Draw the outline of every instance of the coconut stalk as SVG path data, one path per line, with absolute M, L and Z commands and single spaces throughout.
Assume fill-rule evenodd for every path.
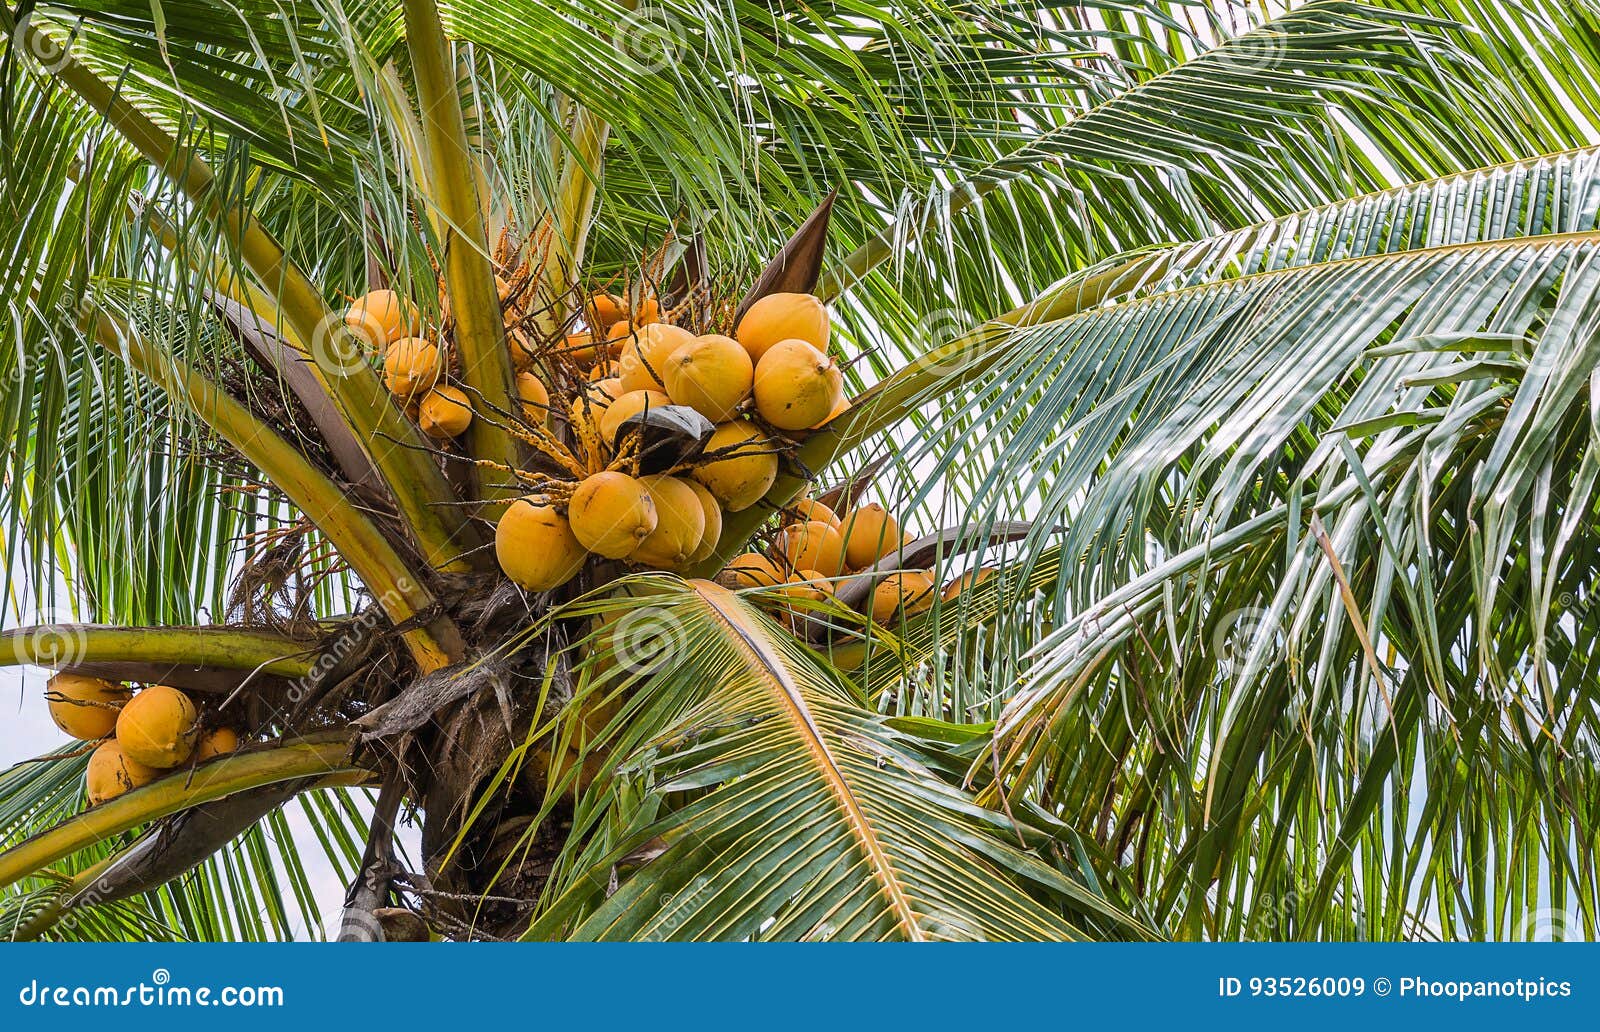
M 262 628 L 208 626 L 122 627 L 75 623 L 30 626 L 0 634 L 0 666 L 23 665 L 59 666 L 65 658 L 73 666 L 96 663 L 128 663 L 167 664 L 258 672 L 297 679 L 310 674 L 315 646 Z
M 411 57 L 427 153 L 431 199 L 443 222 L 445 287 L 456 330 L 455 343 L 462 381 L 469 392 L 497 412 L 512 408 L 513 376 L 479 188 L 478 168 L 467 139 L 455 69 L 434 0 L 404 0 L 407 49 Z M 523 464 L 519 443 L 492 419 L 474 418 L 466 433 L 467 450 L 476 459 L 513 467 Z M 508 499 L 519 493 L 514 479 L 490 466 L 477 465 L 474 472 L 478 499 Z

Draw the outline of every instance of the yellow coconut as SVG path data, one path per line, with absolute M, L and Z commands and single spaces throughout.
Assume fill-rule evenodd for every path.
M 685 480 L 665 475 L 652 475 L 639 479 L 650 493 L 658 519 L 657 526 L 638 546 L 628 558 L 634 562 L 657 569 L 676 569 L 685 565 L 700 546 L 705 529 L 705 516 L 699 497 Z
M 717 577 L 719 583 L 733 589 L 775 587 L 786 583 L 789 579 L 778 564 L 768 557 L 759 553 L 749 552 L 734 557 Z
M 986 582 L 993 577 L 996 571 L 991 567 L 985 567 L 965 573 L 948 584 L 943 590 L 942 598 L 945 602 L 953 600 L 963 593 L 972 589 Z
M 536 346 L 528 334 L 519 327 L 506 327 L 505 334 L 508 352 L 514 370 L 523 370 L 532 366 L 536 356 Z
M 117 718 L 116 734 L 124 754 L 130 759 L 149 767 L 164 769 L 174 767 L 189 758 L 199 737 L 197 710 L 188 697 L 176 689 L 162 685 L 155 685 L 138 692 L 122 709 Z
M 908 616 L 923 612 L 931 607 L 934 593 L 938 586 L 936 578 L 932 571 L 909 570 L 892 573 L 877 583 L 871 601 L 871 618 L 879 624 L 887 624 L 893 621 L 897 613 L 903 612 Z
M 717 426 L 704 448 L 705 455 L 718 457 L 695 467 L 691 472 L 692 477 L 706 486 L 728 512 L 739 512 L 763 498 L 777 478 L 778 460 L 775 447 L 761 431 L 748 422 L 736 421 Z
M 500 567 L 510 580 L 529 591 L 548 591 L 565 583 L 579 572 L 586 558 L 585 550 L 574 535 L 568 521 L 543 499 L 525 498 L 511 503 L 496 525 L 495 551 Z
M 384 377 L 388 389 L 399 398 L 409 399 L 431 389 L 438 380 L 442 370 L 441 356 L 437 347 L 427 340 L 417 337 L 406 337 L 389 346 L 384 358 Z
M 790 339 L 777 342 L 766 351 L 757 363 L 753 383 L 753 395 L 757 411 L 771 425 L 783 430 L 794 431 L 809 429 L 825 420 L 843 394 L 842 374 L 837 365 L 823 353 L 805 341 Z
M 797 571 L 796 576 L 781 587 L 780 592 L 789 597 L 818 602 L 835 595 L 834 584 L 828 579 L 828 575 L 815 569 L 802 569 Z
M 634 390 L 622 394 L 609 404 L 600 417 L 599 426 L 603 442 L 608 448 L 612 446 L 617 434 L 625 420 L 649 409 L 658 409 L 671 404 L 671 398 L 657 390 Z
M 445 384 L 432 388 L 422 399 L 419 407 L 418 420 L 421 429 L 430 437 L 443 440 L 456 437 L 465 431 L 472 421 L 473 413 L 468 396 L 460 389 Z
M 817 570 L 828 576 L 837 576 L 843 572 L 845 545 L 839 531 L 826 522 L 818 520 L 791 524 L 779 531 L 774 545 L 793 568 Z
M 95 741 L 113 733 L 120 709 L 132 698 L 132 692 L 122 685 L 99 678 L 61 671 L 47 681 L 45 695 L 50 715 L 60 729 L 73 738 L 84 741 Z
M 710 558 L 720 540 L 723 522 L 721 505 L 706 487 L 697 481 L 690 479 L 684 481 L 694 492 L 702 507 L 704 527 L 700 543 L 690 557 L 691 563 L 698 563 Z
M 776 293 L 767 295 L 751 305 L 739 322 L 734 335 L 757 362 L 774 345 L 783 340 L 799 339 L 826 353 L 829 343 L 829 318 L 827 310 L 818 299 L 808 294 L 792 293 Z
M 901 530 L 892 516 L 878 503 L 868 503 L 842 517 L 842 525 L 846 548 L 846 560 L 850 569 L 858 569 L 870 566 L 902 545 Z
M 654 323 L 640 328 L 623 342 L 619 356 L 619 375 L 626 390 L 653 390 L 665 393 L 666 388 L 662 378 L 670 357 L 679 348 L 691 342 L 696 338 L 686 330 L 663 323 Z
M 237 751 L 239 745 L 239 735 L 230 727 L 216 727 L 205 733 L 200 739 L 194 754 L 195 763 L 202 762 Z
M 600 349 L 596 343 L 596 334 L 588 331 L 565 334 L 564 353 L 581 367 L 587 368 L 594 362 Z
M 401 339 L 416 336 L 422 331 L 417 308 L 390 289 L 373 290 L 356 299 L 344 313 L 344 323 L 349 330 L 376 350 L 384 350 Z
M 697 337 L 670 353 L 663 374 L 667 393 L 675 403 L 692 408 L 714 422 L 724 422 L 734 417 L 740 404 L 749 396 L 753 385 L 754 365 L 748 353 L 734 339 L 724 336 L 712 334 Z
M 597 292 L 589 297 L 586 307 L 585 317 L 591 328 L 607 328 L 628 317 L 627 306 L 623 299 L 609 293 Z
M 597 383 L 603 380 L 616 378 L 620 383 L 618 362 L 612 357 L 608 355 L 593 364 L 586 373 L 586 381 L 590 383 Z
M 119 742 L 114 738 L 103 743 L 91 754 L 86 771 L 87 794 L 90 805 L 97 805 L 153 781 L 161 775 L 162 771 L 140 763 L 126 756 Z
M 620 379 L 610 378 L 588 385 L 581 394 L 572 401 L 569 412 L 574 430 L 581 436 L 599 437 L 601 420 L 606 409 L 623 394 Z
M 801 498 L 791 505 L 786 512 L 786 518 L 791 522 L 821 521 L 838 530 L 841 526 L 840 519 L 832 509 L 818 501 L 808 498 Z
M 548 389 L 543 382 L 531 372 L 520 372 L 516 378 L 516 389 L 522 404 L 523 417 L 530 423 L 539 423 L 545 421 L 549 413 L 550 399 Z
M 640 480 L 619 472 L 607 471 L 588 476 L 574 492 L 568 506 L 573 532 L 583 547 L 601 556 L 617 559 L 628 557 L 657 527 L 659 519 L 652 493 Z

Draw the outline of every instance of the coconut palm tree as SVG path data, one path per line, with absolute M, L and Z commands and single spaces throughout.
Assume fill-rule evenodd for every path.
M 1093 3 L 433 0 L 373 4 L 85 0 L 3 10 L 1 266 L 14 330 L 3 341 L 8 587 L 69 593 L 83 618 L 11 630 L 0 660 L 181 689 L 246 744 L 85 809 L 83 744 L 38 743 L 42 756 L 0 775 L 0 921 L 15 938 L 274 938 L 321 927 L 336 906 L 350 937 L 705 938 L 1406 938 L 1595 935 L 1600 814 L 1596 371 L 1600 346 L 1600 5 L 1590 0 L 1097 0 Z M 526 591 L 504 578 L 491 545 L 499 515 L 528 485 L 570 478 L 557 437 L 517 419 L 508 332 L 548 371 L 595 289 L 659 302 L 694 331 L 729 333 L 747 303 L 774 291 L 810 291 L 830 304 L 851 407 L 790 442 L 763 502 L 727 515 L 710 556 L 674 574 L 597 560 L 555 591 Z M 730 558 L 769 543 L 780 512 L 804 494 L 840 510 L 876 497 L 915 540 L 811 596 L 717 583 Z M 350 299 L 381 287 L 412 299 L 479 416 L 456 443 L 425 438 L 340 317 Z M 849 617 L 905 566 L 972 576 L 877 624 Z M 345 900 L 316 899 L 305 872 L 324 853 L 350 887 Z M 396 845 L 406 823 L 421 826 L 418 857 Z

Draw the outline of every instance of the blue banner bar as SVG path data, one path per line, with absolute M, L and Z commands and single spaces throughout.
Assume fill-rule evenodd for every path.
M 1292 1022 L 1293 1029 L 1395 1027 L 1445 1021 L 1449 1028 L 1561 1019 L 1592 1028 L 1600 1017 L 1600 946 L 1585 944 L 1070 945 L 822 946 L 655 945 L 651 946 L 503 945 L 138 945 L 11 945 L 0 947 L 0 1030 L 174 1028 L 179 1023 L 220 1019 L 227 1030 L 316 1022 L 303 1028 L 425 1027 L 514 1020 L 518 1027 L 600 1029 L 687 1024 L 697 1029 L 833 1031 L 841 1027 L 901 1028 L 917 1024 L 1067 1029 L 1098 1022 L 1181 1029 Z

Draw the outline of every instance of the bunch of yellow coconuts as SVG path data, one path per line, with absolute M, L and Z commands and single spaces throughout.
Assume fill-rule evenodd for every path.
M 741 512 L 764 498 L 779 473 L 779 454 L 847 409 L 841 369 L 829 355 L 830 323 L 827 308 L 810 294 L 774 292 L 752 303 L 729 335 L 695 333 L 674 325 L 653 296 L 621 297 L 597 291 L 583 304 L 583 327 L 565 334 L 565 346 L 541 351 L 527 336 L 517 290 L 502 278 L 498 284 L 524 427 L 518 433 L 572 473 L 565 479 L 523 476 L 534 490 L 508 507 L 496 525 L 495 548 L 503 573 L 526 590 L 548 591 L 572 579 L 592 555 L 652 569 L 681 570 L 710 556 L 720 537 L 724 512 Z M 778 596 L 819 600 L 832 594 L 832 579 L 863 570 L 898 550 L 906 539 L 892 515 L 875 503 L 838 515 L 817 501 L 802 499 L 786 510 L 772 548 L 735 557 L 720 579 L 732 587 L 778 589 Z M 428 436 L 443 440 L 463 433 L 473 420 L 472 400 L 445 379 L 446 360 L 438 345 L 423 337 L 416 308 L 390 290 L 376 290 L 356 299 L 344 316 L 350 329 L 382 350 L 385 383 Z M 715 426 L 699 458 L 662 473 L 640 474 L 637 440 L 618 436 L 631 417 L 673 404 L 693 409 Z M 877 583 L 866 613 L 881 624 L 930 609 L 939 582 L 932 570 L 901 570 Z M 565 442 L 555 434 L 558 411 L 569 429 Z M 969 585 L 963 581 L 946 588 L 949 598 Z
M 180 765 L 202 762 L 238 749 L 239 739 L 235 730 L 221 726 L 202 731 L 195 704 L 181 691 L 158 684 L 136 691 L 125 684 L 71 672 L 59 672 L 48 680 L 46 698 L 52 719 L 63 732 L 80 741 L 100 743 L 90 757 L 86 773 L 89 804 L 96 805 L 153 781 Z

